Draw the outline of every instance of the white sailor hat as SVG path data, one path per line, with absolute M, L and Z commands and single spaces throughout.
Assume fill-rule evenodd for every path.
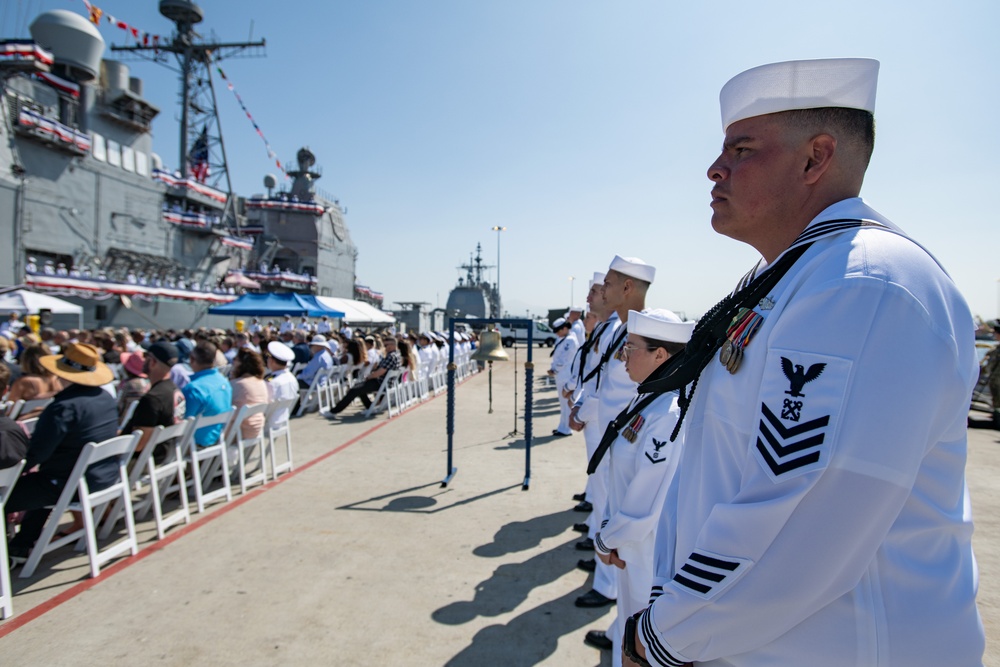
M 785 111 L 829 107 L 850 108 L 874 112 L 879 62 L 873 59 L 853 58 L 790 61 L 763 65 L 740 73 L 725 84 L 720 93 L 720 103 L 723 132 L 733 123 L 747 118 Z
M 569 326 L 567 321 L 564 317 L 560 317 L 553 322 L 552 327 L 553 331 L 557 331 L 564 326 Z
M 653 282 L 655 275 L 655 267 L 636 257 L 623 257 L 616 254 L 609 267 L 609 271 L 613 270 L 621 274 L 649 283 Z
M 267 346 L 267 351 L 272 357 L 278 361 L 287 363 L 295 359 L 295 355 L 291 348 L 283 343 L 276 341 L 272 341 Z
M 590 282 L 590 286 L 597 285 L 603 285 L 605 277 L 606 277 L 606 273 L 602 272 L 594 272 L 593 278 Z
M 583 312 L 583 308 L 579 306 L 571 306 L 569 309 L 568 313 L 576 312 L 581 313 Z
M 630 310 L 628 314 L 627 330 L 629 334 L 633 334 L 652 340 L 668 342 L 687 343 L 695 326 L 695 322 L 684 322 L 672 311 L 665 309 L 654 309 L 643 312 Z

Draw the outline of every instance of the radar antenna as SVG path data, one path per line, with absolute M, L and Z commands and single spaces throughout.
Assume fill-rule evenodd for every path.
M 173 53 L 180 67 L 181 79 L 180 151 L 178 164 L 185 176 L 194 177 L 230 194 L 223 220 L 234 218 L 232 187 L 222 135 L 212 74 L 212 64 L 250 49 L 254 52 L 242 55 L 259 55 L 266 43 L 264 39 L 254 42 L 238 42 L 198 41 L 201 37 L 193 28 L 205 18 L 202 9 L 190 0 L 160 0 L 159 7 L 161 14 L 176 25 L 176 32 L 170 41 L 152 45 L 112 46 L 112 51 L 122 52 Z

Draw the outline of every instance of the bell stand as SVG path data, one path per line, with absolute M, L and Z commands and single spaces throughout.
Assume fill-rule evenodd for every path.
M 528 333 L 528 359 L 525 365 L 525 431 L 524 435 L 525 445 L 525 474 L 521 490 L 528 490 L 530 483 L 530 457 L 532 437 L 532 401 L 533 367 L 532 357 L 534 321 L 526 319 L 509 319 L 505 318 L 486 320 L 479 318 L 449 318 L 449 341 L 454 341 L 455 323 L 483 324 L 487 323 L 515 327 L 525 327 Z M 446 477 L 441 481 L 441 488 L 446 488 L 457 472 L 457 468 L 453 464 L 455 420 L 455 377 L 456 369 L 454 344 L 449 344 L 449 362 L 447 368 L 447 459 Z

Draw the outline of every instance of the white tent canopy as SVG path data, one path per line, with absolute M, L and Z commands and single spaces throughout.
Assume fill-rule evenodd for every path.
M 372 306 L 362 301 L 333 297 L 316 296 L 317 301 L 326 306 L 333 309 L 343 311 L 346 315 L 342 318 L 346 323 L 355 324 L 395 324 L 395 318 Z
M 19 289 L 0 294 L 0 314 L 6 314 L 10 312 L 17 312 L 23 314 L 36 314 L 43 309 L 48 309 L 54 314 L 66 314 L 77 315 L 82 323 L 83 307 L 61 299 L 23 289 Z

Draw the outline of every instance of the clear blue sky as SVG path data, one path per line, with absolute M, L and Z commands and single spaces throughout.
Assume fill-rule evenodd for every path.
M 290 161 L 301 144 L 311 147 L 325 173 L 318 185 L 341 198 L 359 254 L 357 280 L 385 293 L 386 301 L 421 300 L 443 305 L 463 263 L 480 241 L 489 263 L 495 263 L 498 236 L 489 227 L 507 226 L 501 238 L 501 287 L 506 306 L 516 314 L 565 306 L 572 296 L 581 304 L 591 272 L 604 269 L 615 253 L 638 256 L 659 267 L 648 305 L 700 315 L 722 296 L 757 258 L 752 249 L 713 234 L 709 222 L 709 182 L 704 174 L 722 143 L 717 91 L 733 74 L 766 62 L 803 58 L 860 56 L 880 59 L 876 149 L 863 192 L 866 199 L 932 251 L 951 273 L 976 314 L 996 318 L 1000 299 L 1000 226 L 994 196 L 1000 182 L 1000 147 L 995 118 L 1000 107 L 1000 4 L 992 0 L 942 2 L 670 2 L 663 0 L 392 0 L 283 2 L 203 0 L 204 32 L 229 40 L 266 36 L 267 58 L 229 60 L 222 64 L 282 161 Z M 223 125 L 236 190 L 245 195 L 262 191 L 262 176 L 276 169 L 230 93 L 219 86 Z M 146 95 L 163 110 L 154 125 L 157 152 L 174 168 L 178 86 L 174 75 L 151 64 L 134 63 L 133 74 L 146 79 Z M 98 0 L 95 5 L 148 32 L 168 34 L 171 27 L 152 0 Z M 85 13 L 81 0 L 6 0 L 0 14 L 2 33 L 15 34 L 19 16 L 57 7 Z M 108 43 L 123 43 L 123 33 L 104 23 L 100 29 Z

